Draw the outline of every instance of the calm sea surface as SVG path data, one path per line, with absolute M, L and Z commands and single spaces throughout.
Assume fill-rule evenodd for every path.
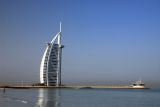
M 137 90 L 117 89 L 6 89 L 4 94 L 2 89 L 0 89 L 0 107 L 160 107 L 160 89 Z

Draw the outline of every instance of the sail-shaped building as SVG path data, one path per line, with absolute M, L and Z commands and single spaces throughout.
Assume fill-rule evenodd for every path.
M 46 48 L 43 56 L 41 61 L 40 70 L 40 83 L 45 85 L 48 86 L 60 86 L 61 84 L 61 64 L 62 52 L 62 48 L 64 47 L 61 43 L 61 22 L 60 24 L 60 30 L 57 34 L 51 41 L 52 42 L 47 43 L 47 47 Z

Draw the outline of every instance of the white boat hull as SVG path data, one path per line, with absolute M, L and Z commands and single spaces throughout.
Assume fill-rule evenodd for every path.
M 136 88 L 141 89 L 146 87 L 144 86 L 132 86 L 132 88 Z

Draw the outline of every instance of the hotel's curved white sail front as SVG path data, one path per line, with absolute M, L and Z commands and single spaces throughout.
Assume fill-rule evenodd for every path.
M 60 32 L 53 38 L 51 42 L 47 43 L 47 47 L 42 58 L 41 64 L 40 67 L 40 83 L 44 84 L 48 86 L 56 86 L 54 85 L 58 86 L 61 85 L 61 58 L 63 45 L 61 45 L 61 23 L 60 25 Z

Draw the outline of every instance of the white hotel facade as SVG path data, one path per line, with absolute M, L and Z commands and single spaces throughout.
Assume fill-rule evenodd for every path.
M 60 30 L 58 34 L 53 38 L 51 42 L 47 43 L 47 46 L 41 61 L 40 70 L 40 83 L 45 85 L 48 86 L 60 86 L 61 84 L 61 64 L 62 52 L 62 48 L 65 46 L 61 45 L 61 22 L 60 24 Z

